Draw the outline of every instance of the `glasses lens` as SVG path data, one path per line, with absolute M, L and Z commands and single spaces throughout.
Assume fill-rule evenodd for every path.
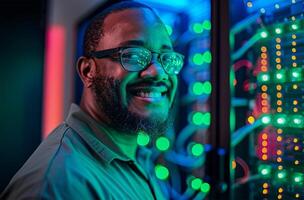
M 164 70 L 169 74 L 178 74 L 182 68 L 184 63 L 184 59 L 183 55 L 180 54 L 175 52 L 167 52 L 169 53 L 165 53 L 161 54 L 161 59 Z
M 129 71 L 139 71 L 143 69 L 150 63 L 151 59 L 151 53 L 146 49 L 142 48 L 138 48 L 134 47 L 136 48 L 127 48 L 122 51 L 121 56 L 121 62 L 124 68 Z

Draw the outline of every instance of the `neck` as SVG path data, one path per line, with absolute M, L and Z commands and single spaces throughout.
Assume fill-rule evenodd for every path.
M 91 102 L 95 102 L 93 101 L 84 101 L 82 98 L 80 105 L 81 109 L 87 113 L 95 120 L 104 126 L 102 127 L 106 126 L 107 132 L 110 134 L 107 134 L 111 139 L 119 148 L 123 154 L 130 158 L 130 159 L 135 160 L 136 156 L 137 144 L 137 134 L 120 132 L 116 130 L 112 127 L 107 124 L 109 124 L 107 118 L 103 117 L 103 116 L 100 112 L 96 112 L 98 111 L 98 106 Z
M 131 133 L 125 133 L 119 132 L 110 127 L 108 127 L 110 133 L 109 137 L 110 136 L 113 141 L 120 149 L 123 153 L 131 159 L 135 161 L 136 155 L 136 151 L 138 146 L 137 143 L 137 134 Z

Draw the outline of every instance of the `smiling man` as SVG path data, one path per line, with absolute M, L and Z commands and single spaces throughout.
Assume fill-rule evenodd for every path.
M 177 76 L 183 65 L 183 56 L 173 50 L 171 41 L 164 25 L 152 9 L 143 4 L 126 1 L 112 6 L 101 13 L 93 19 L 86 32 L 84 43 L 84 55 L 78 59 L 77 66 L 78 73 L 84 85 L 83 93 L 80 106 L 73 104 L 66 120 L 50 134 L 13 178 L 1 196 L 4 199 L 133 199 L 165 199 L 158 185 L 154 175 L 153 165 L 149 158 L 148 151 L 138 151 L 137 140 L 138 132 L 142 131 L 152 136 L 165 133 L 172 124 L 172 113 L 177 86 Z

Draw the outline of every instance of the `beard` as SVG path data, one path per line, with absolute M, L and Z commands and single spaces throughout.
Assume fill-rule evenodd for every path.
M 169 111 L 167 119 L 162 121 L 153 117 L 146 117 L 140 116 L 136 113 L 129 111 L 127 107 L 122 105 L 122 99 L 119 90 L 122 81 L 116 80 L 112 77 L 105 77 L 100 75 L 93 78 L 92 87 L 96 102 L 98 106 L 99 111 L 105 114 L 105 116 L 109 119 L 107 123 L 110 127 L 118 131 L 123 133 L 138 134 L 139 131 L 143 131 L 151 136 L 156 136 L 161 135 L 167 132 L 172 127 L 174 119 L 175 107 L 175 99 Z

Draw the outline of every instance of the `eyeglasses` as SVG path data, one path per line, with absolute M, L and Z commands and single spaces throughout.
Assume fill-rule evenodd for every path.
M 90 52 L 88 56 L 90 57 L 101 58 L 110 57 L 115 58 L 114 54 L 117 54 L 120 62 L 123 68 L 128 71 L 135 72 L 140 71 L 148 67 L 152 60 L 152 53 L 156 53 L 149 50 L 143 47 L 134 47 L 121 47 L 110 49 L 98 51 Z M 179 73 L 183 66 L 184 62 L 184 56 L 178 53 L 173 51 L 168 51 L 170 52 L 157 53 L 161 64 L 166 73 L 170 75 L 175 75 Z

